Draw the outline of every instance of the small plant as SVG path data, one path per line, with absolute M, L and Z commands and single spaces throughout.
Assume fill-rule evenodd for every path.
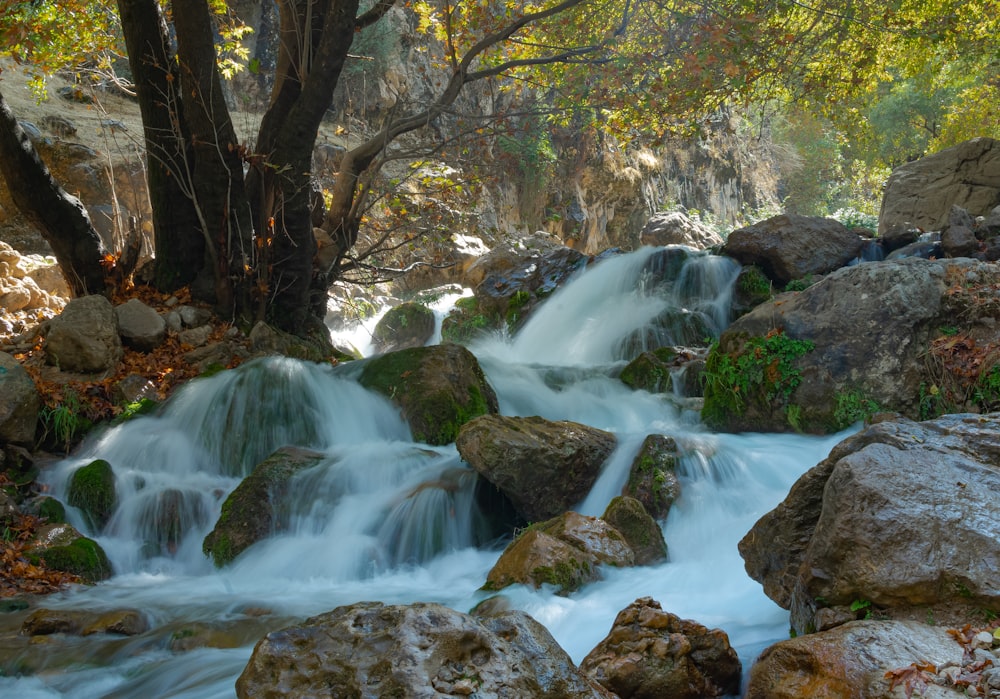
M 815 282 L 811 274 L 809 274 L 799 279 L 792 280 L 787 283 L 785 287 L 785 291 L 791 291 L 800 292 L 812 286 Z
M 789 404 L 786 409 L 786 417 L 789 424 L 796 432 L 802 432 L 802 410 L 801 406 L 794 404 Z
M 938 331 L 944 336 L 953 336 L 957 335 L 959 331 L 957 327 L 953 326 L 941 326 Z
M 87 431 L 92 425 L 91 421 L 83 414 L 83 406 L 77 393 L 68 390 L 60 403 L 52 407 L 47 406 L 40 411 L 40 416 L 46 436 L 51 435 L 57 443 L 63 447 L 65 451 L 69 451 L 73 443 Z
M 920 420 L 928 420 L 942 415 L 945 411 L 943 403 L 943 398 L 939 388 L 933 384 L 929 386 L 922 382 L 918 389 L 918 414 Z
M 850 605 L 850 610 L 857 615 L 860 614 L 862 619 L 872 619 L 872 604 L 870 600 L 862 599 L 855 599 Z
M 995 364 L 987 371 L 981 373 L 976 383 L 973 393 L 973 397 L 975 402 L 983 412 L 989 412 L 997 409 L 1000 405 L 1000 365 Z
M 837 393 L 835 397 L 836 405 L 834 412 L 834 420 L 836 429 L 844 429 L 860 421 L 867 421 L 875 414 L 881 411 L 881 406 L 875 401 L 866 397 L 860 390 L 851 390 Z

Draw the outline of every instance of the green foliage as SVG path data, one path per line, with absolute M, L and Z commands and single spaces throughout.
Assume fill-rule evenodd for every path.
M 159 405 L 157 401 L 146 398 L 140 398 L 139 400 L 131 402 L 125 405 L 121 413 L 114 419 L 114 424 L 119 424 L 133 419 L 140 416 L 150 414 L 156 410 Z M 211 367 L 205 371 L 213 369 Z
M 877 214 L 861 211 L 850 206 L 836 210 L 831 217 L 837 220 L 849 229 L 855 229 L 859 228 L 872 231 L 876 231 L 878 226 L 878 218 Z
M 765 298 L 769 298 L 771 293 L 771 280 L 757 266 L 750 266 L 742 269 L 738 279 L 738 283 L 740 291 L 751 296 L 760 296 Z
M 84 414 L 85 409 L 76 391 L 66 390 L 61 403 L 54 407 L 46 407 L 41 410 L 39 415 L 44 431 L 42 441 L 51 436 L 59 446 L 68 452 L 72 446 L 94 425 Z
M 923 381 L 918 388 L 918 415 L 920 420 L 929 420 L 940 416 L 948 411 L 946 402 L 943 395 L 938 386 L 933 384 L 929 386 Z
M 881 406 L 875 401 L 867 397 L 859 390 L 839 391 L 835 396 L 836 406 L 834 412 L 834 427 L 839 430 L 844 429 L 860 421 L 867 421 L 875 414 L 882 410 Z
M 792 338 L 778 329 L 763 337 L 746 337 L 735 351 L 723 352 L 717 342 L 710 350 L 703 376 L 705 387 L 705 401 L 702 416 L 710 425 L 725 425 L 730 417 L 742 417 L 750 404 L 769 411 L 775 402 L 785 403 L 801 381 L 801 372 L 795 367 L 795 360 L 814 349 L 814 342 Z M 785 404 L 786 417 L 790 417 Z
M 974 400 L 982 412 L 991 412 L 1000 409 L 1000 364 L 994 364 L 989 370 L 981 373 L 976 383 L 973 393 Z
M 850 605 L 850 610 L 859 616 L 859 618 L 868 619 L 872 619 L 872 604 L 870 600 L 864 599 L 855 599 Z
M 797 292 L 802 291 L 813 285 L 815 282 L 811 274 L 807 274 L 806 276 L 799 279 L 795 279 L 788 282 L 783 291 L 793 291 Z

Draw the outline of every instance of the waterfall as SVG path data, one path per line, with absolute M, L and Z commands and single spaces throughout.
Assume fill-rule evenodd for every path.
M 392 403 L 357 384 L 350 369 L 272 357 L 186 384 L 159 412 L 111 428 L 44 474 L 51 493 L 63 500 L 71 473 L 97 457 L 108 460 L 115 470 L 119 504 L 110 521 L 99 531 L 90 530 L 76 511 L 68 507 L 73 524 L 102 543 L 116 571 L 112 580 L 50 596 L 44 606 L 94 610 L 133 607 L 149 615 L 155 631 L 132 640 L 96 635 L 70 643 L 27 644 L 15 655 L 0 655 L 0 696 L 231 699 L 235 680 L 262 633 L 343 604 L 375 599 L 388 603 L 439 602 L 465 612 L 487 596 L 479 590 L 501 549 L 488 538 L 473 493 L 476 477 L 451 445 L 436 447 L 415 443 Z M 760 649 L 787 636 L 788 618 L 746 575 L 735 545 L 757 519 L 776 505 L 799 475 L 822 459 L 842 437 L 708 433 L 694 414 L 659 395 L 629 389 L 615 376 L 627 358 L 667 336 L 682 339 L 694 332 L 716 337 L 728 321 L 728 295 L 737 271 L 724 259 L 667 248 L 642 250 L 601 261 L 552 294 L 514 337 L 487 337 L 472 346 L 505 414 L 576 421 L 616 433 L 618 444 L 593 489 L 576 510 L 598 516 L 627 479 L 629 466 L 646 434 L 672 436 L 681 449 L 681 495 L 663 527 L 670 560 L 657 566 L 606 570 L 603 578 L 566 597 L 517 585 L 503 591 L 511 604 L 537 618 L 578 663 L 607 633 L 618 611 L 640 596 L 654 597 L 669 612 L 726 630 L 747 668 Z M 286 443 L 316 451 L 317 461 L 294 476 L 274 535 L 251 546 L 226 567 L 217 570 L 201 551 L 201 542 L 213 526 L 227 497 L 254 465 Z M 210 646 L 170 652 L 179 639 L 205 628 L 220 636 Z M 7 613 L 0 623 L 13 624 L 21 617 Z

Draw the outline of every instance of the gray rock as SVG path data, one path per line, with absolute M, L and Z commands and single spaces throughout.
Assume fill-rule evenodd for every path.
M 65 371 L 85 373 L 97 373 L 112 370 L 123 356 L 116 315 L 111 304 L 104 296 L 92 295 L 71 300 L 61 314 L 51 321 L 44 348 L 46 361 Z
M 114 309 L 117 318 L 120 336 L 124 344 L 139 351 L 148 352 L 160 346 L 166 338 L 167 325 L 164 319 L 152 308 L 137 299 L 132 299 Z
M 791 612 L 792 626 L 801 634 L 829 624 L 817 622 L 823 609 L 848 609 L 860 599 L 890 615 L 931 612 L 941 624 L 951 616 L 973 615 L 976 609 L 1000 609 L 1000 582 L 995 575 L 1000 563 L 1000 471 L 997 467 L 1000 414 L 986 415 L 950 415 L 920 424 L 903 418 L 882 420 L 836 446 L 828 458 L 802 476 L 779 506 L 762 518 L 738 545 L 749 575 L 763 584 L 765 593 Z
M 199 327 L 183 330 L 178 333 L 178 338 L 181 343 L 195 348 L 203 346 L 207 343 L 214 329 L 209 325 L 204 325 Z
M 0 443 L 6 442 L 28 446 L 33 445 L 41 401 L 34 382 L 24 368 L 9 354 L 0 351 Z
M 300 699 L 323 696 L 368 698 L 403 697 L 410 699 L 469 696 L 494 697 L 501 699 L 612 699 L 604 690 L 590 682 L 538 622 L 520 611 L 506 611 L 476 618 L 437 604 L 421 603 L 404 606 L 387 606 L 380 602 L 362 602 L 316 616 L 297 626 L 270 633 L 256 645 L 249 663 L 235 684 L 238 698 L 262 697 Z
M 460 455 L 483 477 L 507 496 L 519 514 L 529 521 L 544 521 L 570 510 L 586 496 L 596 480 L 605 461 L 616 446 L 616 437 L 611 433 L 570 421 L 553 422 L 539 417 L 515 417 L 488 415 L 471 420 L 461 429 L 456 444 Z
M 989 138 L 976 138 L 898 167 L 891 174 L 885 188 L 879 219 L 878 229 L 880 234 L 901 223 L 908 222 L 926 231 L 940 231 L 948 224 L 952 206 L 959 206 L 974 216 L 986 215 L 1000 203 L 1000 142 Z
M 681 211 L 655 213 L 645 225 L 640 233 L 640 244 L 653 246 L 682 245 L 703 250 L 723 243 L 723 239 L 718 233 L 699 222 L 693 220 Z
M 811 275 L 827 273 L 842 267 L 858 256 L 865 240 L 834 219 L 783 214 L 734 231 L 728 237 L 721 252 L 746 265 L 757 265 L 773 281 L 783 287 L 790 281 Z
M 420 303 L 406 302 L 389 310 L 376 325 L 373 334 L 374 346 L 379 353 L 424 346 L 434 333 L 436 319 L 433 311 Z

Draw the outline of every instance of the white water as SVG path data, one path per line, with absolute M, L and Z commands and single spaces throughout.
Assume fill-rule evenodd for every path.
M 344 604 L 367 600 L 401 603 L 436 601 L 466 612 L 486 596 L 478 590 L 500 551 L 482 541 L 470 495 L 472 476 L 453 448 L 415 444 L 389 401 L 361 389 L 344 371 L 285 359 L 271 359 L 189 384 L 158 417 L 141 418 L 111 431 L 45 474 L 54 494 L 61 497 L 71 471 L 99 456 L 114 465 L 123 503 L 103 532 L 91 532 L 110 554 L 117 575 L 108 582 L 51 597 L 46 606 L 94 610 L 130 607 L 145 611 L 158 632 L 125 641 L 102 636 L 50 641 L 45 649 L 18 659 L 0 655 L 0 667 L 32 667 L 35 675 L 0 679 L 0 697 L 228 698 L 257 638 L 267 631 Z M 577 663 L 605 636 L 618 611 L 640 596 L 654 597 L 667 610 L 727 632 L 747 668 L 762 647 L 787 636 L 788 618 L 746 575 L 735 545 L 757 520 L 784 497 L 795 478 L 822 459 L 844 435 L 820 439 L 793 435 L 724 435 L 705 432 L 696 419 L 660 396 L 629 390 L 612 375 L 625 359 L 621 337 L 644 333 L 650 320 L 681 303 L 716 324 L 733 271 L 711 258 L 700 259 L 686 277 L 712 281 L 697 294 L 686 284 L 652 286 L 641 272 L 653 251 L 646 250 L 602 262 L 552 296 L 514 339 L 494 338 L 472 346 L 498 396 L 502 413 L 577 421 L 617 433 L 620 445 L 579 511 L 598 516 L 624 483 L 631 460 L 647 433 L 670 434 L 688 451 L 681 468 L 682 494 L 663 528 L 671 559 L 658 567 L 605 570 L 605 578 L 568 597 L 517 586 L 503 591 L 513 607 L 523 609 L 544 624 Z M 251 548 L 221 572 L 201 553 L 201 542 L 218 516 L 222 501 L 244 474 L 272 450 L 289 442 L 324 453 L 321 464 L 301 474 L 294 484 L 296 506 L 280 534 Z M 217 647 L 171 652 L 169 639 L 201 623 L 226 631 L 230 641 Z M 183 535 L 164 533 L 164 518 L 183 512 Z

